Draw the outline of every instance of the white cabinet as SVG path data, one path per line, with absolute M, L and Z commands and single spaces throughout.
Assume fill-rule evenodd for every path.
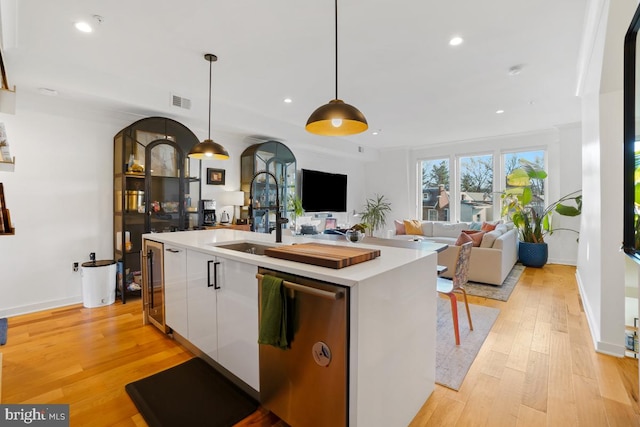
M 204 253 L 188 250 L 186 262 L 187 270 L 188 323 L 189 327 L 188 340 L 211 358 L 218 361 L 217 348 L 217 305 L 216 301 L 217 273 L 219 263 L 214 256 Z
M 183 337 L 188 338 L 187 294 L 186 259 L 186 249 L 165 244 L 164 247 L 164 267 L 165 289 L 165 324 Z
M 259 390 L 258 327 L 258 291 L 256 275 L 257 266 L 217 257 L 221 263 L 219 267 L 219 284 L 220 288 L 217 292 L 218 355 L 218 362 L 256 390 Z
M 256 266 L 187 249 L 186 260 L 188 333 L 185 337 L 194 345 L 254 389 L 259 390 L 258 329 L 258 295 L 256 274 L 258 270 Z

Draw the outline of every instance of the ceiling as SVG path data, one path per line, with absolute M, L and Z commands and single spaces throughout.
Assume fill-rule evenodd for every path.
M 334 3 L 330 0 L 182 0 L 178 2 L 163 0 L 1 0 L 3 45 L 10 84 L 27 93 L 43 88 L 56 89 L 59 97 L 143 115 L 165 115 L 195 123 L 203 139 L 207 128 L 209 64 L 202 56 L 209 51 L 220 58 L 213 66 L 212 134 L 218 130 L 248 136 L 262 136 L 286 142 L 322 145 L 328 138 L 307 133 L 303 128 L 312 110 L 334 98 Z M 478 3 L 467 0 L 339 0 L 339 97 L 363 111 L 370 125 L 367 132 L 338 140 L 345 144 L 376 149 L 414 146 L 539 130 L 580 120 L 580 101 L 576 94 L 578 56 L 586 5 L 585 0 L 486 0 Z M 191 99 L 191 110 L 171 106 L 171 94 Z M 90 21 L 96 28 L 92 34 L 78 33 L 73 24 L 80 20 Z M 454 47 L 447 43 L 454 34 L 464 38 L 464 44 Z M 523 67 L 517 76 L 508 72 L 514 65 Z M 294 101 L 288 105 L 282 101 L 288 96 Z M 92 15 L 102 16 L 101 24 Z

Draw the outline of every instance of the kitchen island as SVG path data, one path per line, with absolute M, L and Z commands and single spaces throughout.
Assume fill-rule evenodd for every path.
M 442 245 L 421 245 L 419 249 L 413 249 L 357 244 L 358 247 L 380 249 L 380 257 L 344 268 L 334 269 L 232 250 L 219 247 L 233 243 L 248 242 L 265 245 L 277 245 L 271 235 L 233 230 L 204 230 L 170 233 L 146 234 L 142 238 L 232 261 L 245 266 L 255 274 L 258 267 L 334 284 L 349 289 L 348 351 L 348 418 L 350 426 L 407 426 L 433 391 L 435 379 L 436 310 L 436 252 Z M 284 236 L 282 245 L 313 242 L 318 243 L 317 239 L 294 236 Z M 257 337 L 257 318 L 258 306 L 252 309 L 251 324 L 255 323 L 255 336 Z M 322 241 L 326 245 L 351 245 L 348 241 Z M 248 359 L 257 365 L 257 343 L 256 350 L 244 351 L 253 355 Z M 257 302 L 257 282 L 254 278 L 251 289 Z M 259 392 L 255 381 L 247 378 L 246 383 Z M 169 327 L 175 327 L 167 321 Z

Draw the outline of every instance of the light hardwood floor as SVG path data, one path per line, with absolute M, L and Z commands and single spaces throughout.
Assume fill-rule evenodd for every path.
M 541 269 L 526 269 L 508 303 L 472 297 L 471 303 L 501 308 L 501 313 L 458 393 L 438 385 L 410 426 L 640 426 L 640 410 L 638 404 L 638 360 L 609 357 L 594 352 L 574 277 L 575 269 L 568 266 L 548 265 Z M 192 357 L 189 352 L 151 326 L 142 326 L 140 301 L 89 309 L 78 305 L 9 318 L 8 342 L 3 348 L 2 403 L 70 403 L 71 426 L 146 426 L 124 389 L 125 384 L 178 364 Z M 265 410 L 258 410 L 238 426 L 268 427 L 283 426 L 282 422 Z

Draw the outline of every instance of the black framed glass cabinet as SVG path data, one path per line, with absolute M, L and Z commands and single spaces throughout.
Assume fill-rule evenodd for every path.
M 296 184 L 297 180 L 296 159 L 291 150 L 285 145 L 277 141 L 268 141 L 263 143 L 255 144 L 247 148 L 241 155 L 241 189 L 245 195 L 245 207 L 252 203 L 249 199 L 253 194 L 253 206 L 248 211 L 251 217 L 247 219 L 251 227 L 251 231 L 265 233 L 269 233 L 276 228 L 276 191 L 280 202 L 279 208 L 283 218 L 290 218 L 291 214 L 289 202 L 289 198 L 296 195 Z M 276 177 L 278 182 L 274 182 L 272 176 L 268 174 L 255 175 L 262 171 L 271 173 Z
M 152 232 L 167 232 L 191 229 L 199 226 L 200 174 L 200 161 L 188 158 L 187 154 L 192 147 L 199 142 L 197 137 L 185 126 L 171 119 L 160 117 L 150 117 L 138 121 L 121 130 L 114 138 L 114 258 L 118 263 L 117 292 L 125 304 L 128 295 L 140 295 L 142 283 L 141 267 L 142 243 L 141 234 Z

